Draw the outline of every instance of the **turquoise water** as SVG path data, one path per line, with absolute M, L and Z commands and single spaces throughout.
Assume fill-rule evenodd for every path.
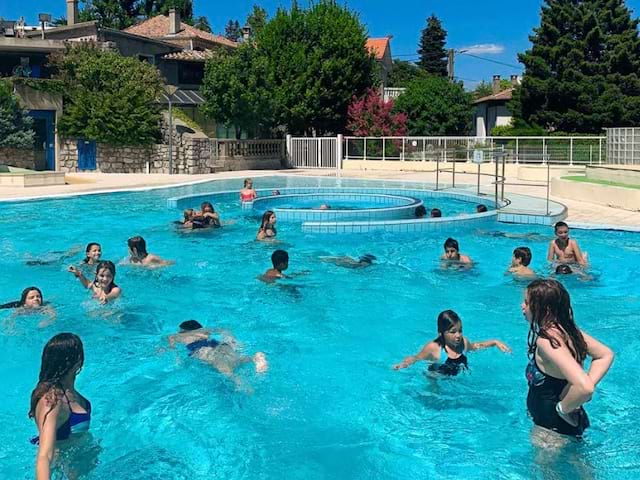
M 0 303 L 17 299 L 23 287 L 34 284 L 42 288 L 45 300 L 58 311 L 55 324 L 38 329 L 39 316 L 13 316 L 0 310 L 0 374 L 3 396 L 0 406 L 0 479 L 32 479 L 36 449 L 27 442 L 37 429 L 27 415 L 30 393 L 36 383 L 43 344 L 55 333 L 72 330 L 84 340 L 86 361 L 76 388 L 92 401 L 94 412 L 90 437 L 68 452 L 70 458 L 85 451 L 84 460 L 70 460 L 85 479 L 170 479 L 248 478 L 273 479 L 468 478 L 489 479 L 572 478 L 627 479 L 640 475 L 640 455 L 637 363 L 640 358 L 640 293 L 636 273 L 640 265 L 640 238 L 636 234 L 605 231 L 571 231 L 593 263 L 593 281 L 566 280 L 579 326 L 615 349 L 617 360 L 587 408 L 593 422 L 583 442 L 555 453 L 533 447 L 525 404 L 527 388 L 524 374 L 528 326 L 519 311 L 524 285 L 504 275 L 513 248 L 522 244 L 533 249 L 533 269 L 547 274 L 544 258 L 552 232 L 550 228 L 496 224 L 490 230 L 512 233 L 538 233 L 531 241 L 508 238 L 473 229 L 400 236 L 395 234 L 321 236 L 301 233 L 297 224 L 279 224 L 277 245 L 254 241 L 258 220 L 243 215 L 236 200 L 214 205 L 224 220 L 236 220 L 222 229 L 180 234 L 172 224 L 181 212 L 166 208 L 166 198 L 194 193 L 241 188 L 242 179 L 180 188 L 0 204 Z M 265 351 L 271 367 L 266 375 L 257 375 L 248 367 L 238 371 L 250 394 L 240 391 L 209 367 L 189 358 L 184 350 L 160 351 L 179 322 L 190 318 L 232 331 L 247 352 Z M 119 265 L 116 280 L 125 293 L 118 302 L 100 307 L 65 269 L 71 260 L 55 263 L 57 252 L 98 240 L 103 246 L 103 258 L 118 261 L 126 257 L 126 238 L 144 235 L 150 252 L 176 260 L 176 266 L 152 271 Z M 471 373 L 452 379 L 429 380 L 422 364 L 396 373 L 390 367 L 435 337 L 437 313 L 451 307 L 463 318 L 465 335 L 472 340 L 499 338 L 513 347 L 511 356 L 492 349 L 470 354 Z M 437 261 L 445 238 L 450 235 L 460 240 L 461 250 L 478 262 L 471 272 L 442 272 Z M 308 272 L 274 286 L 255 279 L 268 268 L 273 249 L 286 248 L 290 255 L 289 273 Z M 321 261 L 321 256 L 375 254 L 379 262 L 369 269 L 349 270 Z M 258 178 L 254 182 L 257 189 L 293 186 L 335 186 L 336 179 Z M 25 262 L 36 258 L 54 262 L 49 266 L 28 266 Z M 362 186 L 368 182 L 341 180 L 344 186 Z M 387 181 L 391 186 L 416 186 Z

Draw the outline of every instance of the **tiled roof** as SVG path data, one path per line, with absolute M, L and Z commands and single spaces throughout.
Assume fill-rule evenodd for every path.
M 475 104 L 491 101 L 508 101 L 512 99 L 512 93 L 514 90 L 514 88 L 509 88 L 498 93 L 483 97 L 478 99 L 473 102 Z
M 215 52 L 211 50 L 200 51 L 196 50 L 184 50 L 186 51 L 175 52 L 166 54 L 161 58 L 168 60 L 196 61 L 203 62 L 210 58 L 217 56 Z
M 181 23 L 181 31 L 174 35 L 169 35 L 170 25 L 169 16 L 159 15 L 127 28 L 123 31 L 130 33 L 147 37 L 168 40 L 172 38 L 191 38 L 195 37 L 203 40 L 233 48 L 237 47 L 237 43 L 230 40 L 224 37 L 205 32 L 182 22 Z
M 377 60 L 381 60 L 384 56 L 386 49 L 389 48 L 389 40 L 388 36 L 383 38 L 369 38 L 366 43 L 366 47 L 370 52 L 374 54 Z

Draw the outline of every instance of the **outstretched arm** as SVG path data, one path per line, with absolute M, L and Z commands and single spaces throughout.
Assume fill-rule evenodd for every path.
M 92 282 L 87 279 L 80 270 L 79 270 L 74 266 L 70 266 L 69 268 L 68 266 L 68 271 L 74 274 L 75 277 L 82 283 L 85 288 L 89 288 L 92 284 Z
M 503 352 L 511 352 L 511 349 L 504 343 L 499 340 L 495 339 L 478 342 L 470 342 L 465 337 L 465 341 L 467 345 L 467 350 L 471 351 L 475 351 L 489 348 L 493 347 L 497 347 L 499 349 Z
M 437 344 L 434 342 L 429 342 L 415 355 L 406 357 L 403 361 L 397 364 L 393 365 L 394 370 L 404 369 L 421 360 L 435 360 L 434 350 L 437 348 Z

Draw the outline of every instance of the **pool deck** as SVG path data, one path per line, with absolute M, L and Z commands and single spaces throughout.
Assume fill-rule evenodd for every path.
M 126 174 L 80 173 L 67 174 L 67 185 L 22 188 L 18 187 L 0 187 L 0 200 L 28 199 L 102 192 L 156 188 L 172 185 L 189 184 L 224 179 L 280 175 L 303 176 L 335 176 L 335 170 L 320 170 L 299 169 L 295 170 L 283 170 L 235 171 L 201 175 Z M 568 210 L 567 223 L 578 225 L 591 224 L 636 229 L 640 231 L 640 213 L 560 198 L 551 196 L 551 214 L 558 213 L 558 204 L 566 206 Z M 541 214 L 546 213 L 546 188 L 535 186 L 532 182 L 519 182 L 523 185 L 505 185 L 505 196 L 513 203 L 504 211 L 513 213 L 526 212 Z M 355 171 L 350 170 L 341 172 L 341 178 L 392 180 L 435 184 L 435 172 Z M 476 175 L 458 173 L 456 177 L 456 191 L 467 192 L 476 192 Z M 492 198 L 494 188 L 491 184 L 491 176 L 481 180 L 481 192 Z M 441 189 L 450 190 L 451 174 L 440 173 Z

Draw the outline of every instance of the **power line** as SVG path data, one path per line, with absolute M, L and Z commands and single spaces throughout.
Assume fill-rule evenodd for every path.
M 457 52 L 461 55 L 465 55 L 478 59 L 482 60 L 501 65 L 507 66 L 513 68 L 521 69 L 523 67 L 515 65 L 502 62 L 484 57 L 483 57 L 462 51 L 463 52 Z

